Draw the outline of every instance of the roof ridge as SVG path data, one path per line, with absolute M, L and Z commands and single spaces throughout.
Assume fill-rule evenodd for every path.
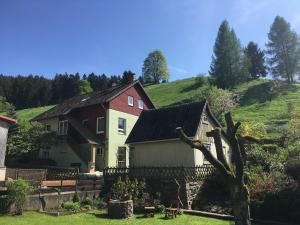
M 187 105 L 191 105 L 195 104 L 204 103 L 208 101 L 206 100 L 201 100 L 203 101 L 198 101 L 186 103 L 184 103 L 177 105 L 173 105 L 165 107 L 158 108 L 154 109 L 142 110 L 146 112 L 151 111 L 160 111 L 165 110 L 172 109 L 185 106 Z

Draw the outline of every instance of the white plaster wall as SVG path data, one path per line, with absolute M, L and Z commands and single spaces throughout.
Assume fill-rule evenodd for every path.
M 5 156 L 6 152 L 7 137 L 8 131 L 8 124 L 6 122 L 2 121 L 0 121 L 0 168 L 3 167 L 4 167 Z
M 184 143 L 179 140 L 171 140 L 169 141 L 161 141 L 144 143 L 136 144 L 131 144 L 131 158 L 132 166 L 156 166 L 160 167 L 167 166 L 182 166 L 189 167 L 195 166 L 194 157 L 194 150 Z

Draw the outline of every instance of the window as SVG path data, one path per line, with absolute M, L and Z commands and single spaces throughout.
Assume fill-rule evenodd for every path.
M 88 119 L 86 119 L 82 121 L 83 126 L 88 128 Z
M 134 104 L 134 100 L 132 96 L 128 96 L 128 104 L 129 106 L 133 106 Z
M 206 115 L 203 115 L 203 121 L 202 119 L 203 123 L 209 124 L 207 123 L 209 122 L 208 119 Z
M 105 125 L 104 117 L 97 117 L 97 120 L 96 133 L 100 134 L 98 133 L 104 133 Z
M 143 100 L 138 100 L 138 107 L 139 109 L 143 109 L 144 103 L 143 105 Z
M 209 152 L 211 149 L 211 145 L 209 144 L 204 144 L 204 145 L 208 150 Z M 204 157 L 204 164 L 209 164 L 208 160 Z
M 49 131 L 51 131 L 51 125 L 47 124 L 46 126 L 46 130 Z
M 42 153 L 42 159 L 49 159 L 50 157 L 49 150 L 43 150 Z
M 126 167 L 126 147 L 120 147 L 118 148 L 117 163 L 117 167 Z
M 68 121 L 66 120 L 62 121 L 59 121 L 58 134 L 61 135 L 66 135 L 68 130 Z
M 98 147 L 96 151 L 96 154 L 100 156 L 103 156 L 104 154 L 103 148 L 102 147 Z
M 126 120 L 123 118 L 118 118 L 118 132 L 122 134 L 125 134 L 126 132 Z

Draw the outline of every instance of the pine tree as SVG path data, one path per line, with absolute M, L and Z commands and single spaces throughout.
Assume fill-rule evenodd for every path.
M 265 56 L 263 50 L 260 49 L 257 44 L 251 41 L 248 44 L 244 51 L 246 56 L 247 57 L 249 61 L 248 70 L 251 79 L 257 79 L 261 77 L 266 77 L 267 73 L 267 68 L 265 64 Z
M 121 83 L 123 84 L 127 84 L 132 83 L 135 79 L 135 73 L 133 73 L 133 72 L 129 70 L 130 71 L 124 71 L 121 79 Z
M 239 41 L 233 29 L 230 29 L 229 25 L 227 21 L 223 21 L 219 29 L 217 37 L 215 42 L 214 49 L 214 54 L 212 57 L 212 61 L 209 72 L 211 76 L 215 78 L 216 85 L 221 88 L 232 88 L 237 84 L 246 80 L 247 79 L 247 75 L 243 69 L 244 64 L 244 60 L 241 46 Z
M 144 62 L 142 70 L 145 83 L 153 83 L 155 84 L 160 82 L 161 81 L 168 81 L 169 79 L 169 73 L 166 60 L 161 50 L 156 50 L 154 51 L 149 53 L 147 57 Z
M 300 51 L 299 38 L 296 32 L 292 30 L 290 25 L 283 17 L 277 16 L 271 26 L 268 36 L 269 41 L 266 45 L 267 49 L 269 69 L 275 79 L 280 77 L 286 79 L 290 83 L 294 83 L 295 75 L 300 73 L 300 65 L 299 67 L 300 59 Z

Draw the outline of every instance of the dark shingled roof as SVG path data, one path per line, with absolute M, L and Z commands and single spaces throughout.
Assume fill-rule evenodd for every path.
M 197 102 L 186 104 L 165 108 L 149 110 L 144 110 L 141 114 L 138 120 L 132 130 L 125 143 L 131 143 L 140 142 L 162 140 L 179 138 L 176 132 L 176 127 L 182 127 L 186 134 L 190 137 L 195 136 L 200 122 L 202 112 L 206 107 L 206 100 L 201 102 Z
M 129 84 L 123 85 L 114 86 L 114 87 L 101 91 L 88 93 L 77 96 L 71 98 L 43 113 L 32 119 L 33 121 L 46 119 L 62 115 L 66 115 L 72 110 L 78 108 L 80 108 L 93 105 L 106 103 L 108 102 L 120 94 L 136 84 L 138 84 L 142 87 L 138 80 L 134 82 Z M 145 92 L 146 96 L 148 95 Z M 149 100 L 151 102 L 150 97 Z

